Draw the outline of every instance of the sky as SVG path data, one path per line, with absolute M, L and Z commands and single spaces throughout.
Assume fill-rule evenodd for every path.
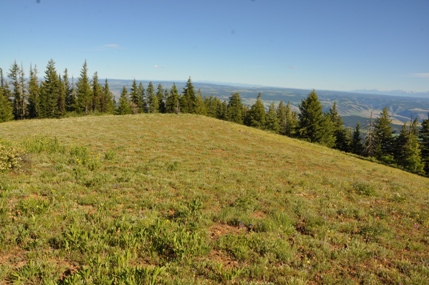
M 193 82 L 222 82 L 293 88 L 348 91 L 361 89 L 429 91 L 429 0 L 102 0 L 1 0 L 0 7 L 1 13 L 0 68 L 7 72 L 14 61 L 23 66 L 28 76 L 30 65 L 36 65 L 42 78 L 49 59 L 55 60 L 57 71 L 61 73 L 67 68 L 70 76 L 78 77 L 83 64 L 86 59 L 90 75 L 97 71 L 100 79 L 122 79 L 184 81 L 191 77 Z

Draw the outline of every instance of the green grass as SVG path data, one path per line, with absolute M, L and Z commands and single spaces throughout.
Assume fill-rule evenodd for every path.
M 0 124 L 0 144 L 14 147 L 21 152 L 20 168 L 0 173 L 0 284 L 294 284 L 429 284 L 429 179 L 371 162 L 327 148 L 250 128 L 201 116 L 185 115 L 145 115 L 81 117 L 53 120 L 14 121 Z

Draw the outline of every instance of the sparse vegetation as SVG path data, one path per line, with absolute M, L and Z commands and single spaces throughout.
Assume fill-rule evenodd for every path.
M 429 282 L 429 220 L 428 179 L 368 161 L 331 149 L 240 125 L 201 116 L 182 114 L 141 114 L 121 116 L 91 116 L 52 120 L 15 121 L 0 124 L 1 145 L 8 149 L 12 146 L 25 156 L 18 167 L 0 173 L 0 283 L 21 284 L 311 284 L 396 284 L 424 284 Z M 39 136 L 32 135 L 37 128 Z

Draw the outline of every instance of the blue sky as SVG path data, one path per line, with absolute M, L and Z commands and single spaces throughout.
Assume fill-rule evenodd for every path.
M 340 90 L 371 89 L 388 90 L 429 91 L 429 0 L 421 0 L 215 0 L 102 0 L 1 0 L 1 22 L 0 67 L 7 71 L 15 60 L 24 66 L 27 75 L 30 64 L 37 65 L 41 78 L 49 59 L 54 59 L 58 72 L 68 68 L 69 74 L 78 77 L 83 62 L 87 60 L 90 75 L 97 71 L 100 78 L 150 80 L 187 80 L 190 75 L 194 82 L 203 81 L 227 82 L 309 89 Z

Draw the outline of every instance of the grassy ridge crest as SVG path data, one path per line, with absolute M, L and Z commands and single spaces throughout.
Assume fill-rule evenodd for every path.
M 33 284 L 115 283 L 120 284 L 214 284 L 222 283 L 252 284 L 375 284 L 384 283 L 427 284 L 429 273 L 429 179 L 367 161 L 338 151 L 235 124 L 195 115 L 144 114 L 129 116 L 96 116 L 48 120 L 15 121 L 0 124 L 1 139 L 26 151 L 19 170 L 0 173 L 0 278 L 2 282 Z

